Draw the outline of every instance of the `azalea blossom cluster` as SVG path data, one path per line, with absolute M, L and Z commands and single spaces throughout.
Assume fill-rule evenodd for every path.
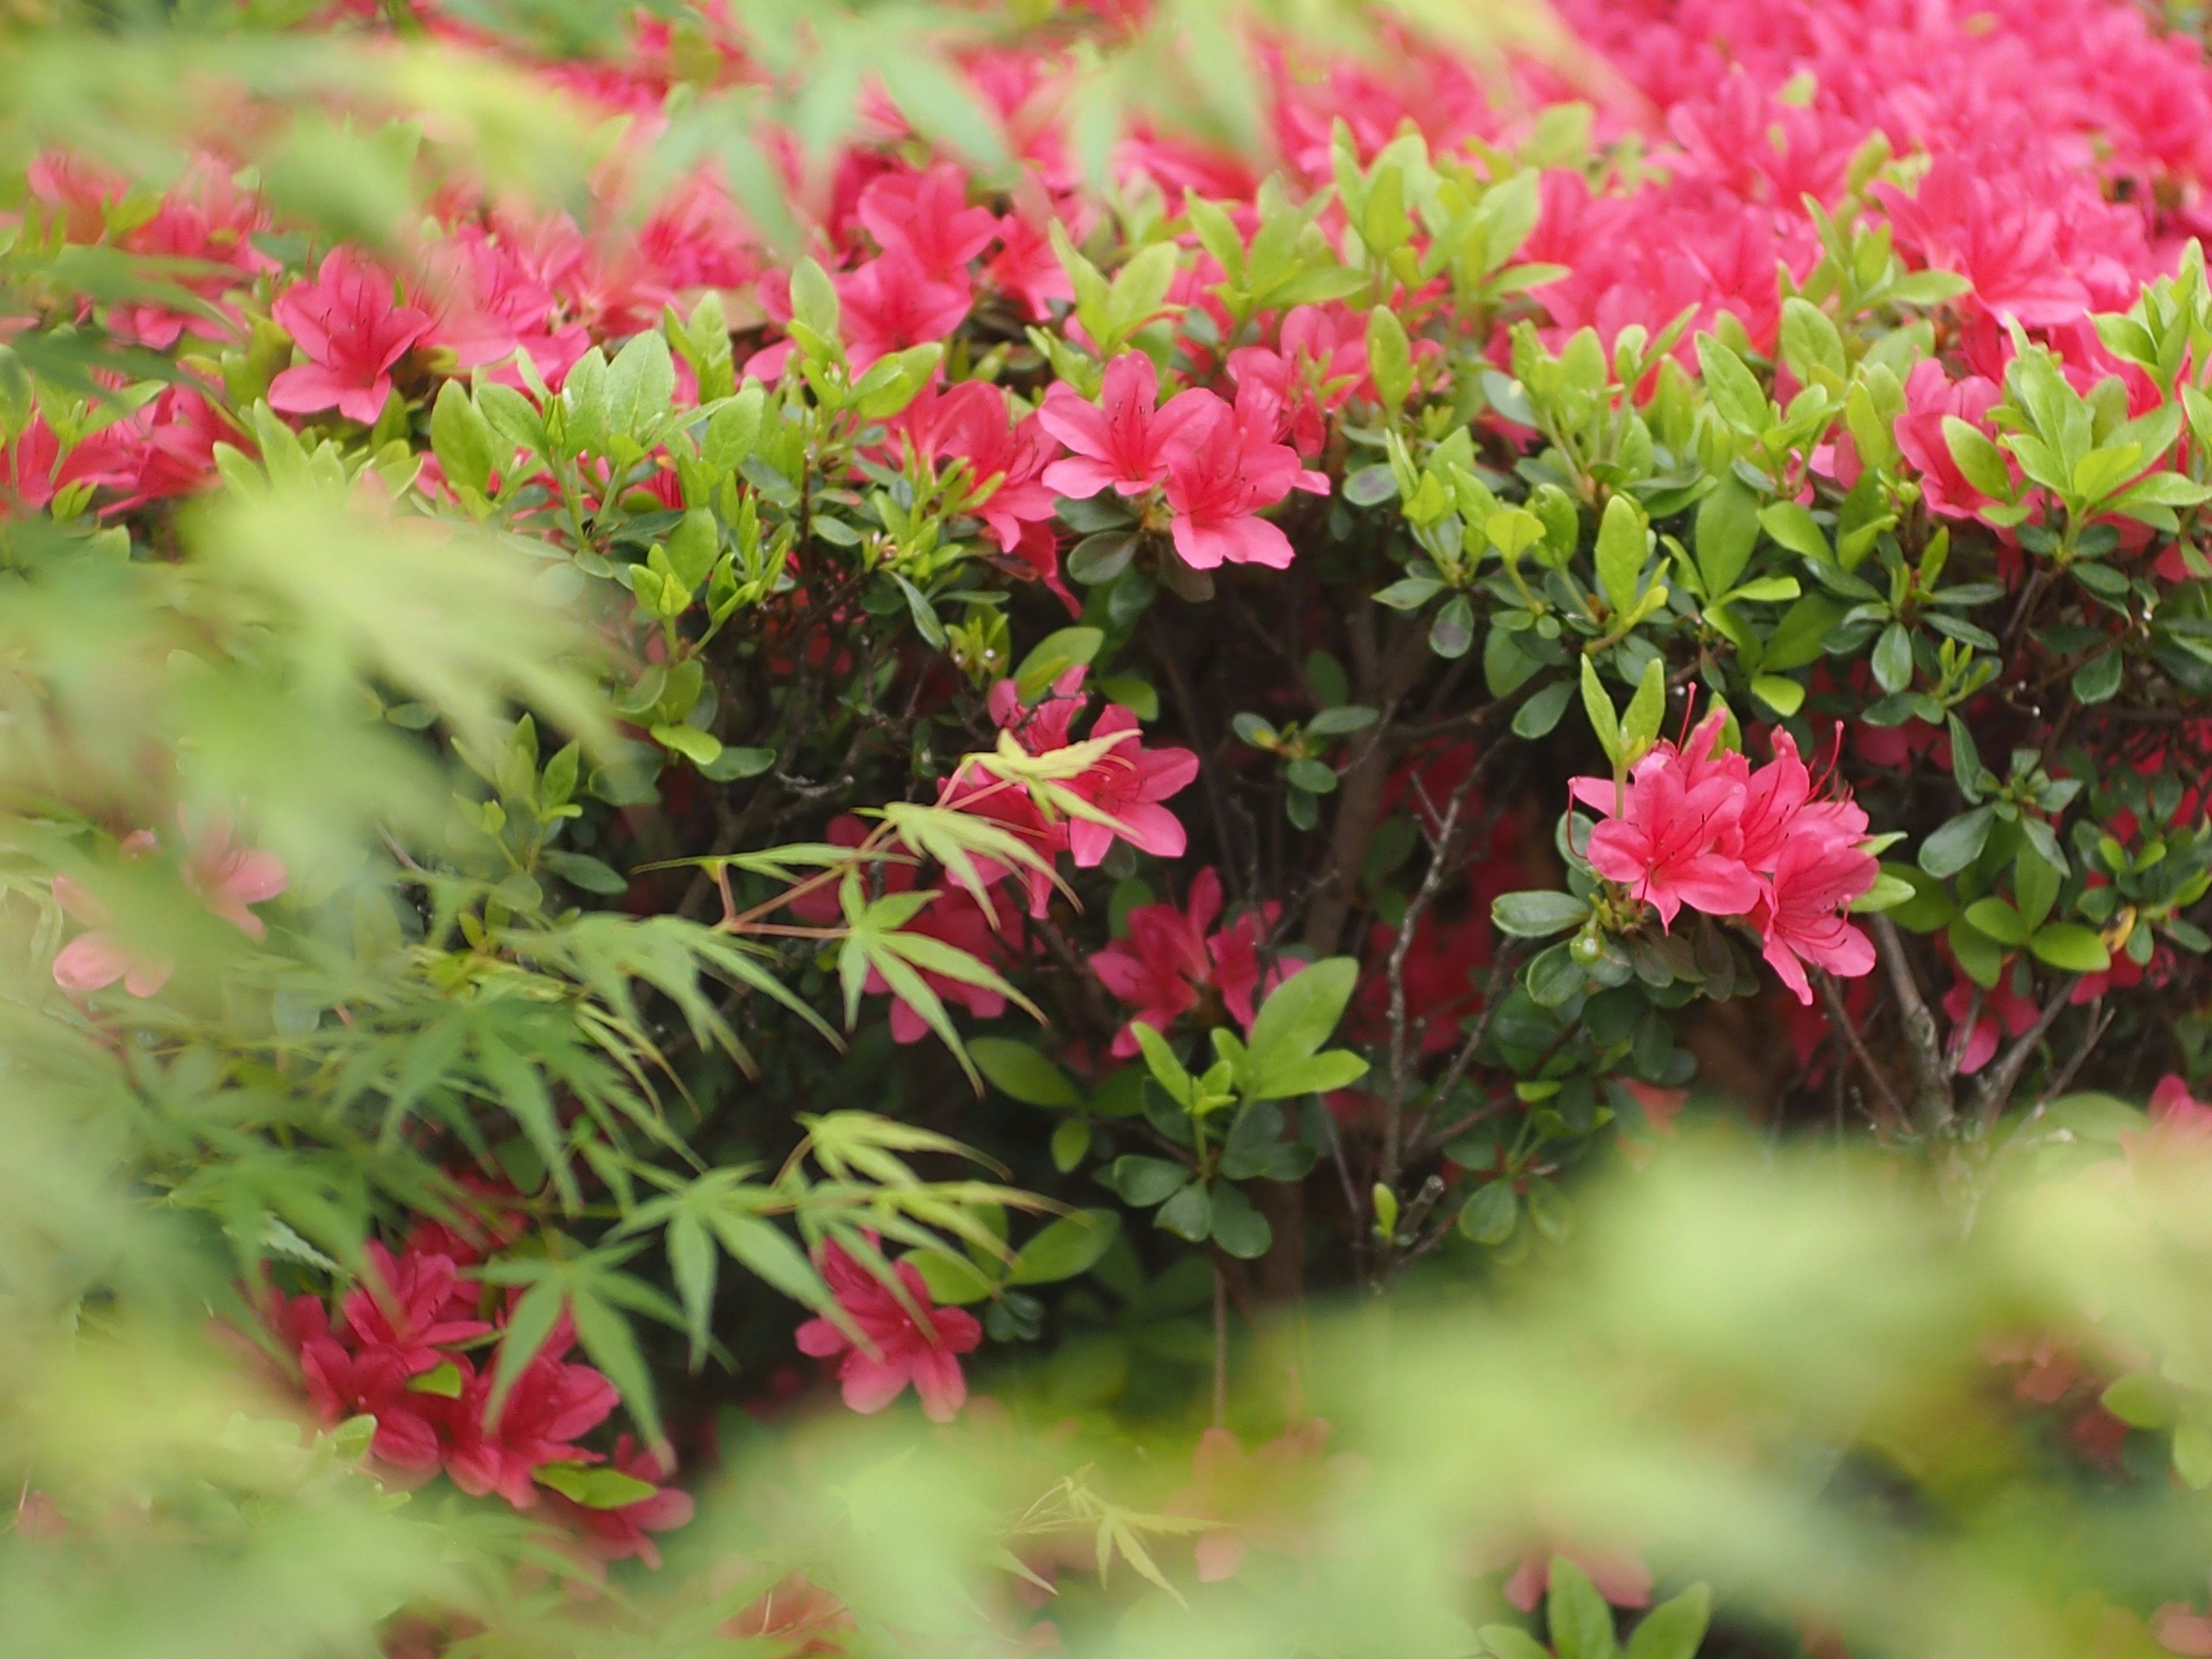
M 1718 918 L 1741 918 L 1760 935 L 1765 958 L 1802 1004 L 1813 1000 L 1807 964 L 1846 978 L 1867 974 L 1875 963 L 1872 943 L 1844 915 L 1851 902 L 1871 890 L 1879 872 L 1877 860 L 1862 846 L 1869 830 L 1866 814 L 1849 800 L 1816 798 L 1812 776 L 1787 732 L 1776 732 L 1773 759 L 1754 769 L 1742 752 L 1721 746 L 1723 714 L 1709 715 L 1680 746 L 1663 740 L 1634 764 L 1625 786 L 1610 778 L 1580 776 L 1570 783 L 1571 799 L 1601 814 L 1584 853 L 1593 870 L 1656 909 L 1662 926 L 1670 927 L 1684 907 Z
M 481 1259 L 469 1240 L 451 1230 L 427 1223 L 398 1254 L 374 1241 L 366 1247 L 367 1270 L 358 1285 L 341 1297 L 336 1318 L 319 1297 L 275 1297 L 274 1324 L 295 1356 L 308 1402 L 328 1425 L 364 1414 L 375 1419 L 369 1452 L 380 1471 L 394 1484 L 414 1485 L 441 1473 L 471 1496 L 496 1495 L 520 1510 L 545 1506 L 566 1523 L 589 1558 L 659 1561 L 651 1534 L 682 1525 L 693 1513 L 690 1495 L 658 1484 L 669 1474 L 656 1455 L 623 1434 L 609 1454 L 577 1443 L 602 1425 L 620 1402 L 615 1386 L 597 1369 L 567 1358 L 575 1337 L 565 1314 L 501 1401 L 493 1401 L 495 1369 L 483 1347 L 504 1332 L 506 1307 L 483 1318 L 483 1288 L 464 1273 Z M 577 1472 L 604 1463 L 638 1485 L 641 1494 L 605 1507 L 575 1502 L 546 1484 L 548 1472 Z

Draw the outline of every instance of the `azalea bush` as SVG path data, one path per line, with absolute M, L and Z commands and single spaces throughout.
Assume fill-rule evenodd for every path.
M 2180 8 L 1583 3 L 1492 15 L 1419 7 L 515 8 L 418 4 L 0 17 L 0 884 L 10 938 L 0 1243 L 0 1455 L 16 1494 L 0 1608 L 47 1652 L 479 1655 L 1048 1648 L 1678 1658 L 1711 1652 L 2211 1653 L 2212 1379 L 2203 1303 L 2212 721 L 2212 291 L 2204 263 L 2212 64 Z

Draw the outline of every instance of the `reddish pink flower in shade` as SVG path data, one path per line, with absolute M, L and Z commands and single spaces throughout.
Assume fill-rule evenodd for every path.
M 14 494 L 27 508 L 45 508 L 59 491 L 79 482 L 99 487 L 127 488 L 136 475 L 143 416 L 122 419 L 83 437 L 64 454 L 58 438 L 42 415 L 35 415 L 12 442 L 0 446 L 0 494 Z
M 215 303 L 228 288 L 244 285 L 256 273 L 276 267 L 248 239 L 264 220 L 258 202 L 232 182 L 221 165 L 204 160 L 193 167 L 187 189 L 167 195 L 149 221 L 130 232 L 124 243 L 132 252 L 158 259 L 185 261 L 230 269 L 204 273 L 180 271 L 167 279 L 204 300 Z M 221 339 L 237 321 L 231 307 L 217 305 L 220 316 L 171 307 L 155 299 L 119 302 L 110 309 L 109 328 L 118 337 L 167 351 L 187 331 L 201 338 Z
M 2177 1601 L 2161 1605 L 2153 1614 L 2150 1623 L 2151 1634 L 2161 1649 L 2194 1659 L 2212 1659 L 2212 1617 L 2198 1614 L 2189 1604 Z
M 149 501 L 189 495 L 211 486 L 217 478 L 213 449 L 217 441 L 242 442 L 239 435 L 198 390 L 179 384 L 164 389 L 144 412 L 145 438 L 137 452 L 135 475 L 129 495 L 102 512 L 122 511 Z
M 1017 207 L 1018 210 L 1000 222 L 1001 248 L 984 266 L 985 279 L 993 289 L 1018 301 L 1029 319 L 1041 322 L 1049 317 L 1052 301 L 1073 301 L 1073 284 L 1052 246 L 1048 230 Z
M 1303 468 L 1294 450 L 1274 441 L 1279 404 L 1255 380 L 1241 385 L 1234 410 L 1216 399 L 1169 456 L 1165 496 L 1176 515 L 1170 531 L 1177 552 L 1194 569 L 1212 569 L 1225 562 L 1285 568 L 1293 561 L 1293 548 L 1280 528 L 1257 516 L 1259 509 L 1280 501 L 1293 489 L 1325 495 L 1329 488 L 1325 475 Z
M 2012 989 L 2008 975 L 2000 979 L 1997 988 L 1983 994 L 1980 1010 L 1959 1048 L 1958 1072 L 1970 1076 L 1980 1071 L 1996 1054 L 2002 1036 L 2020 1036 L 2033 1027 L 2040 1013 L 2037 1003 Z M 1953 1044 L 1960 1045 L 1961 1036 L 1958 1030 L 1973 1007 L 1975 988 L 1964 978 L 1958 980 L 1942 999 L 1942 1009 L 1954 1025 Z
M 1254 1000 L 1263 986 L 1257 946 L 1262 928 L 1272 925 L 1279 906 L 1243 913 L 1226 928 L 1208 934 L 1223 908 L 1222 884 L 1215 870 L 1207 866 L 1192 882 L 1187 911 L 1165 902 L 1139 906 L 1128 915 L 1129 936 L 1091 956 L 1091 965 L 1111 994 L 1135 1009 L 1132 1022 L 1116 1034 L 1112 1052 L 1125 1057 L 1138 1052 L 1133 1024 L 1142 1023 L 1163 1031 L 1210 994 L 1249 1035 L 1254 1016 Z M 1292 960 L 1267 976 L 1268 988 L 1304 965 Z
M 1181 821 L 1161 803 L 1185 787 L 1198 776 L 1198 759 L 1192 751 L 1179 748 L 1147 750 L 1133 740 L 1119 744 L 1092 767 L 1069 781 L 1067 787 L 1110 818 L 1110 823 L 1084 817 L 1072 818 L 1067 830 L 1070 849 L 1079 867 L 1094 867 L 1103 860 L 1116 838 L 1127 841 L 1138 850 L 1164 858 L 1181 857 L 1188 842 Z M 1136 715 L 1116 704 L 1102 714 L 1091 732 L 1093 739 L 1138 730 Z
M 2170 1073 L 2160 1078 L 2150 1097 L 2148 1131 L 2121 1133 L 2120 1142 L 2130 1164 L 2154 1164 L 2179 1154 L 2203 1156 L 2212 1152 L 2212 1106 L 2197 1102 L 2184 1078 Z
M 326 1309 L 318 1297 L 277 1298 L 277 1328 L 297 1354 L 309 1402 L 326 1425 L 358 1415 L 374 1415 L 378 1425 L 371 1443 L 372 1455 L 392 1469 L 419 1480 L 437 1470 L 444 1456 L 444 1430 L 453 1401 L 436 1395 L 410 1389 L 412 1376 L 399 1350 L 391 1347 L 371 1348 L 357 1353 L 330 1328 Z M 459 1358 L 455 1363 L 467 1376 L 470 1362 Z
M 688 1523 L 696 1510 L 690 1494 L 661 1485 L 670 1473 L 653 1453 L 637 1447 L 631 1434 L 619 1436 L 610 1462 L 617 1471 L 657 1488 L 650 1496 L 616 1508 L 592 1508 L 547 1491 L 549 1506 L 566 1518 L 592 1557 L 606 1563 L 635 1557 L 656 1569 L 661 1559 L 650 1534 L 672 1530 Z
M 951 1421 L 966 1399 L 966 1382 L 957 1356 L 971 1351 L 981 1342 L 981 1328 L 973 1316 L 957 1308 L 934 1308 L 919 1272 L 909 1263 L 896 1263 L 895 1270 L 920 1318 L 848 1252 L 832 1243 L 824 1251 L 821 1267 L 830 1290 L 851 1321 L 877 1352 L 871 1355 L 827 1319 L 814 1319 L 799 1326 L 795 1337 L 800 1352 L 818 1358 L 845 1355 L 837 1370 L 846 1406 L 864 1415 L 884 1410 L 912 1382 L 926 1415 L 936 1422 Z
M 68 876 L 57 875 L 53 885 L 55 897 L 64 911 L 88 928 L 58 952 L 52 969 L 56 982 L 66 989 L 84 992 L 102 988 L 121 980 L 131 995 L 153 996 L 167 983 L 174 965 L 167 959 L 148 955 L 116 931 L 114 918 L 106 904 Z M 273 853 L 235 848 L 228 824 L 216 820 L 192 836 L 182 874 L 185 883 L 210 911 L 257 940 L 265 937 L 266 925 L 246 907 L 276 896 L 284 891 L 288 881 L 283 863 Z M 151 831 L 140 830 L 125 838 L 120 849 L 126 860 L 152 856 L 158 846 Z
M 1043 483 L 1060 495 L 1073 499 L 1088 498 L 1109 487 L 1122 495 L 1139 495 L 1167 481 L 1172 458 L 1188 441 L 1188 430 L 1215 410 L 1228 411 L 1214 393 L 1195 389 L 1182 392 L 1158 408 L 1158 376 L 1152 361 L 1141 351 L 1128 351 L 1115 358 L 1104 370 L 1100 404 L 1091 404 L 1064 382 L 1055 381 L 1048 390 L 1036 417 L 1046 431 L 1074 451 L 1073 457 L 1054 462 L 1043 472 Z
M 1945 517 L 1967 519 L 1989 504 L 1989 499 L 1967 482 L 1953 457 L 1942 426 L 1945 416 L 1954 416 L 1988 433 L 1987 415 L 2002 398 L 2002 388 L 1991 380 L 1972 375 L 1953 384 L 1941 364 L 1931 359 L 1915 364 L 1905 383 L 1907 412 L 1896 422 L 1895 437 L 1904 458 L 1919 472 L 1923 498 L 1931 512 Z
M 120 979 L 130 995 L 143 998 L 157 994 L 166 985 L 175 969 L 173 959 L 149 955 L 135 948 L 113 930 L 113 915 L 106 905 L 68 876 L 58 873 L 52 883 L 54 897 L 65 914 L 88 927 L 58 952 L 51 969 L 55 982 L 65 990 L 86 993 L 106 988 Z M 133 855 L 132 843 L 143 836 L 144 851 L 152 851 L 151 834 L 140 831 L 125 842 L 125 857 Z
M 912 256 L 923 272 L 934 282 L 964 281 L 966 266 L 991 244 L 999 233 L 1000 221 L 988 209 L 969 205 L 967 173 L 955 163 L 943 161 L 921 173 L 890 173 L 878 176 L 860 191 L 855 216 L 883 250 L 901 249 Z
M 282 371 L 270 383 L 270 406 L 289 414 L 313 414 L 335 408 L 346 417 L 367 424 L 375 422 L 392 389 L 389 370 L 430 331 L 434 321 L 425 310 L 399 302 L 392 278 L 365 263 L 349 249 L 339 248 L 326 257 L 314 282 L 297 282 L 276 300 L 271 313 L 309 362 Z
M 1240 347 L 1228 354 L 1228 368 L 1240 388 L 1253 382 L 1270 394 L 1280 410 L 1287 434 L 1300 456 L 1317 456 L 1327 444 L 1327 419 L 1368 380 L 1369 366 L 1363 328 L 1342 313 L 1342 307 L 1296 307 L 1283 316 L 1275 346 Z
M 1880 871 L 1877 860 L 1852 843 L 1801 831 L 1785 842 L 1776 856 L 1754 921 L 1762 933 L 1764 957 L 1804 1006 L 1814 999 L 1802 964 L 1809 963 L 1840 977 L 1855 977 L 1870 972 L 1876 960 L 1870 940 L 1840 912 L 1871 889 Z
M 1634 896 L 1655 905 L 1667 927 L 1685 903 L 1712 915 L 1747 915 L 1764 896 L 1759 878 L 1738 857 L 1717 849 L 1736 828 L 1747 793 L 1744 784 L 1716 769 L 1694 780 L 1671 744 L 1662 744 L 1638 763 L 1624 791 L 1607 778 L 1579 777 L 1570 782 L 1573 798 L 1608 815 L 1592 832 L 1586 856 L 1600 875 L 1629 888 Z
M 1042 479 L 1057 447 L 1035 416 L 1015 424 L 1005 392 L 982 381 L 964 381 L 943 392 L 926 386 L 898 422 L 915 453 L 932 463 L 948 458 L 967 459 L 978 485 L 999 480 L 977 511 L 1003 552 L 1020 557 L 1074 611 L 1080 610 L 1059 579 L 1054 495 Z
M 601 1373 L 590 1366 L 564 1363 L 567 1339 L 559 1332 L 527 1365 L 508 1394 L 495 1423 L 487 1420 L 492 1381 L 490 1370 L 466 1377 L 460 1397 L 453 1403 L 452 1438 L 444 1467 L 454 1484 L 474 1497 L 495 1492 L 519 1510 L 533 1506 L 538 1496 L 533 1473 L 549 1463 L 601 1462 L 601 1456 L 572 1443 L 601 1423 L 620 1401 L 616 1389 Z
M 947 278 L 931 277 L 910 251 L 896 246 L 836 280 L 843 342 L 853 372 L 860 374 L 884 356 L 917 345 L 944 339 L 963 322 L 972 302 L 972 289 L 963 273 Z
M 391 1350 L 410 1376 L 433 1369 L 448 1356 L 439 1351 L 444 1346 L 467 1341 L 492 1329 L 489 1323 L 474 1318 L 453 1319 L 448 1312 L 460 1286 L 455 1263 L 447 1256 L 410 1250 L 397 1259 L 382 1243 L 371 1242 L 364 1249 L 368 1267 L 362 1287 L 349 1293 L 340 1304 L 345 1324 L 360 1346 Z

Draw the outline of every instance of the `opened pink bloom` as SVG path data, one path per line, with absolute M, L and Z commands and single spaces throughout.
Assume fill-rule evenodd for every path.
M 391 368 L 434 327 L 428 312 L 400 302 L 392 279 L 342 247 L 327 256 L 314 283 L 296 283 L 275 301 L 271 313 L 309 362 L 282 371 L 270 385 L 269 404 L 287 413 L 313 414 L 335 408 L 344 416 L 368 424 L 376 421 L 392 390 Z
M 1292 546 L 1280 528 L 1257 515 L 1261 509 L 1281 501 L 1293 489 L 1326 495 L 1328 486 L 1325 475 L 1304 468 L 1293 449 L 1275 441 L 1281 405 L 1256 380 L 1241 386 L 1234 409 L 1217 399 L 1170 459 L 1165 494 L 1176 515 L 1170 530 L 1177 552 L 1194 569 L 1211 569 L 1227 562 L 1287 568 L 1293 558 Z
M 1112 1052 L 1125 1058 L 1139 1050 L 1133 1026 L 1141 1022 L 1164 1032 L 1184 1012 L 1199 1007 L 1209 995 L 1249 1034 L 1255 1015 L 1254 999 L 1263 985 L 1258 950 L 1261 929 L 1273 923 L 1278 906 L 1243 913 L 1226 928 L 1209 933 L 1223 908 L 1222 885 L 1216 870 L 1207 866 L 1192 882 L 1187 911 L 1167 902 L 1139 906 L 1128 915 L 1129 936 L 1091 956 L 1091 965 L 1111 994 L 1135 1009 L 1132 1022 L 1115 1035 Z M 1304 964 L 1291 960 L 1266 976 L 1269 988 Z
M 1054 382 L 1036 415 L 1044 429 L 1073 452 L 1073 457 L 1053 463 L 1043 473 L 1044 484 L 1065 498 L 1090 498 L 1109 487 L 1122 495 L 1141 495 L 1168 481 L 1172 457 L 1187 444 L 1190 428 L 1224 406 L 1212 393 L 1199 390 L 1184 391 L 1158 407 L 1158 374 L 1150 357 L 1133 350 L 1119 356 L 1105 369 L 1100 404 L 1091 404 L 1064 382 Z
M 65 913 L 88 927 L 58 954 L 52 969 L 56 982 L 64 989 L 89 993 L 121 981 L 131 995 L 149 998 L 165 987 L 173 970 L 173 961 L 131 944 L 106 904 L 66 874 L 54 877 L 53 895 Z M 185 884 L 210 911 L 258 941 L 267 934 L 265 923 L 247 907 L 281 895 L 288 885 L 284 865 L 273 853 L 235 847 L 228 824 L 216 820 L 194 836 L 182 874 Z M 151 831 L 140 830 L 125 838 L 120 848 L 126 860 L 151 857 L 158 845 Z
M 939 1423 L 951 1420 L 966 1400 L 966 1382 L 957 1355 L 974 1350 L 982 1334 L 975 1318 L 961 1309 L 935 1309 L 919 1273 L 909 1262 L 894 1267 L 919 1318 L 884 1285 L 842 1249 L 832 1244 L 824 1252 L 821 1267 L 831 1293 L 876 1352 L 854 1346 L 844 1332 L 827 1319 L 809 1320 L 795 1332 L 800 1352 L 821 1358 L 845 1355 L 838 1371 L 846 1405 L 864 1415 L 884 1410 L 912 1382 L 927 1416 Z

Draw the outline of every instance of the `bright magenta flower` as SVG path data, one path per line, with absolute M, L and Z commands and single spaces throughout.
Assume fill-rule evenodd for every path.
M 453 1402 L 451 1437 L 444 1468 L 456 1485 L 474 1497 L 496 1492 L 517 1509 L 531 1508 L 538 1499 L 535 1471 L 546 1464 L 602 1462 L 603 1457 L 572 1443 L 604 1421 L 619 1402 L 619 1395 L 605 1376 L 590 1366 L 564 1363 L 568 1334 L 557 1329 L 554 1338 L 527 1365 L 504 1401 L 496 1422 L 487 1420 L 492 1379 L 490 1370 L 466 1376 L 461 1395 Z
M 1057 447 L 1035 415 L 1016 424 L 1004 391 L 986 382 L 969 380 L 942 392 L 927 386 L 899 419 L 899 425 L 914 453 L 933 464 L 951 458 L 968 460 L 976 484 L 999 480 L 977 512 L 1003 551 L 1022 559 L 1075 611 L 1079 609 L 1059 579 L 1054 495 L 1043 478 Z
M 1854 977 L 1870 972 L 1876 960 L 1872 945 L 1864 933 L 1844 918 L 1843 909 L 1871 888 L 1879 872 L 1877 860 L 1851 842 L 1831 840 L 1812 833 L 1799 833 L 1785 840 L 1776 860 L 1754 919 L 1762 933 L 1765 958 L 1802 1004 L 1810 1005 L 1813 995 L 1802 964 L 1807 962 L 1842 977 Z
M 1045 429 L 1075 453 L 1047 467 L 1042 482 L 1060 495 L 1077 499 L 1088 498 L 1109 487 L 1122 495 L 1139 495 L 1166 482 L 1174 456 L 1187 444 L 1189 428 L 1225 406 L 1211 392 L 1193 389 L 1178 393 L 1158 408 L 1158 375 L 1152 360 L 1141 351 L 1127 351 L 1105 369 L 1100 403 L 1093 404 L 1064 382 L 1055 381 L 1048 391 L 1036 416 Z
M 885 252 L 899 248 L 910 254 L 930 279 L 939 282 L 964 281 L 966 267 L 999 235 L 1000 221 L 988 209 L 969 205 L 967 176 L 956 163 L 940 162 L 921 173 L 897 172 L 880 175 L 861 190 L 855 216 Z
M 367 424 L 376 421 L 392 388 L 389 370 L 432 329 L 433 319 L 422 309 L 399 302 L 392 278 L 367 264 L 350 250 L 341 247 L 326 257 L 314 282 L 297 282 L 276 300 L 271 313 L 309 362 L 278 373 L 269 388 L 269 405 L 286 413 L 313 414 L 335 408 L 346 417 Z
M 1744 784 L 1715 768 L 1695 778 L 1672 744 L 1662 744 L 1637 764 L 1620 798 L 1619 811 L 1595 827 L 1586 856 L 1597 872 L 1656 907 L 1668 927 L 1683 905 L 1715 915 L 1747 915 L 1763 895 L 1758 878 L 1738 857 L 1719 849 L 1723 840 L 1735 832 L 1747 793 Z M 1571 781 L 1574 798 L 1606 813 L 1614 813 L 1616 787 L 1611 779 L 1583 777 Z
M 397 1259 L 381 1243 L 371 1242 L 364 1249 L 368 1266 L 362 1287 L 349 1293 L 340 1305 L 345 1325 L 363 1348 L 388 1348 L 398 1354 L 404 1370 L 410 1376 L 433 1369 L 447 1356 L 439 1351 L 445 1346 L 468 1341 L 491 1330 L 489 1323 L 473 1318 L 454 1319 L 448 1316 L 460 1285 L 455 1263 L 447 1256 L 410 1249 Z
M 1073 818 L 1068 826 L 1069 848 L 1079 867 L 1093 867 L 1103 861 L 1117 836 L 1143 852 L 1166 858 L 1181 857 L 1188 842 L 1181 821 L 1161 803 L 1189 785 L 1198 776 L 1199 761 L 1192 751 L 1179 748 L 1146 750 L 1135 741 L 1120 743 L 1096 764 L 1070 781 L 1067 787 L 1113 820 L 1110 824 L 1089 818 Z M 1137 730 L 1139 723 L 1132 711 L 1115 704 L 1101 714 L 1091 731 L 1093 738 Z
M 957 1356 L 972 1350 L 981 1342 L 981 1330 L 975 1317 L 959 1308 L 934 1308 L 919 1272 L 910 1263 L 896 1263 L 896 1271 L 921 1319 L 917 1320 L 890 1290 L 843 1249 L 832 1244 L 824 1252 L 821 1268 L 835 1297 L 876 1351 L 873 1355 L 856 1346 L 829 1320 L 818 1318 L 800 1325 L 795 1337 L 800 1352 L 818 1358 L 845 1355 L 838 1370 L 844 1402 L 855 1412 L 870 1414 L 887 1407 L 912 1382 L 927 1416 L 939 1423 L 951 1420 L 966 1400 L 966 1383 Z
M 860 374 L 883 356 L 914 346 L 944 339 L 965 320 L 974 296 L 964 271 L 945 277 L 933 276 L 902 245 L 836 279 L 844 346 L 854 373 Z
M 1164 1031 L 1209 994 L 1249 1034 L 1262 981 L 1258 950 L 1261 928 L 1272 925 L 1278 906 L 1243 913 L 1226 928 L 1209 933 L 1224 906 L 1218 873 L 1209 866 L 1193 880 L 1186 910 L 1166 902 L 1139 906 L 1128 915 L 1129 935 L 1090 957 L 1091 965 L 1111 994 L 1135 1009 L 1131 1023 L 1116 1034 L 1112 1052 L 1125 1058 L 1139 1049 L 1133 1026 L 1139 1022 Z M 1304 965 L 1291 960 L 1267 977 L 1269 988 Z
M 1225 562 L 1285 568 L 1292 561 L 1293 549 L 1281 529 L 1256 514 L 1296 489 L 1326 495 L 1327 477 L 1303 467 L 1295 451 L 1275 441 L 1280 404 L 1255 380 L 1241 385 L 1234 410 L 1216 398 L 1169 458 L 1165 495 L 1176 514 L 1170 531 L 1178 554 L 1194 569 L 1212 569 Z

